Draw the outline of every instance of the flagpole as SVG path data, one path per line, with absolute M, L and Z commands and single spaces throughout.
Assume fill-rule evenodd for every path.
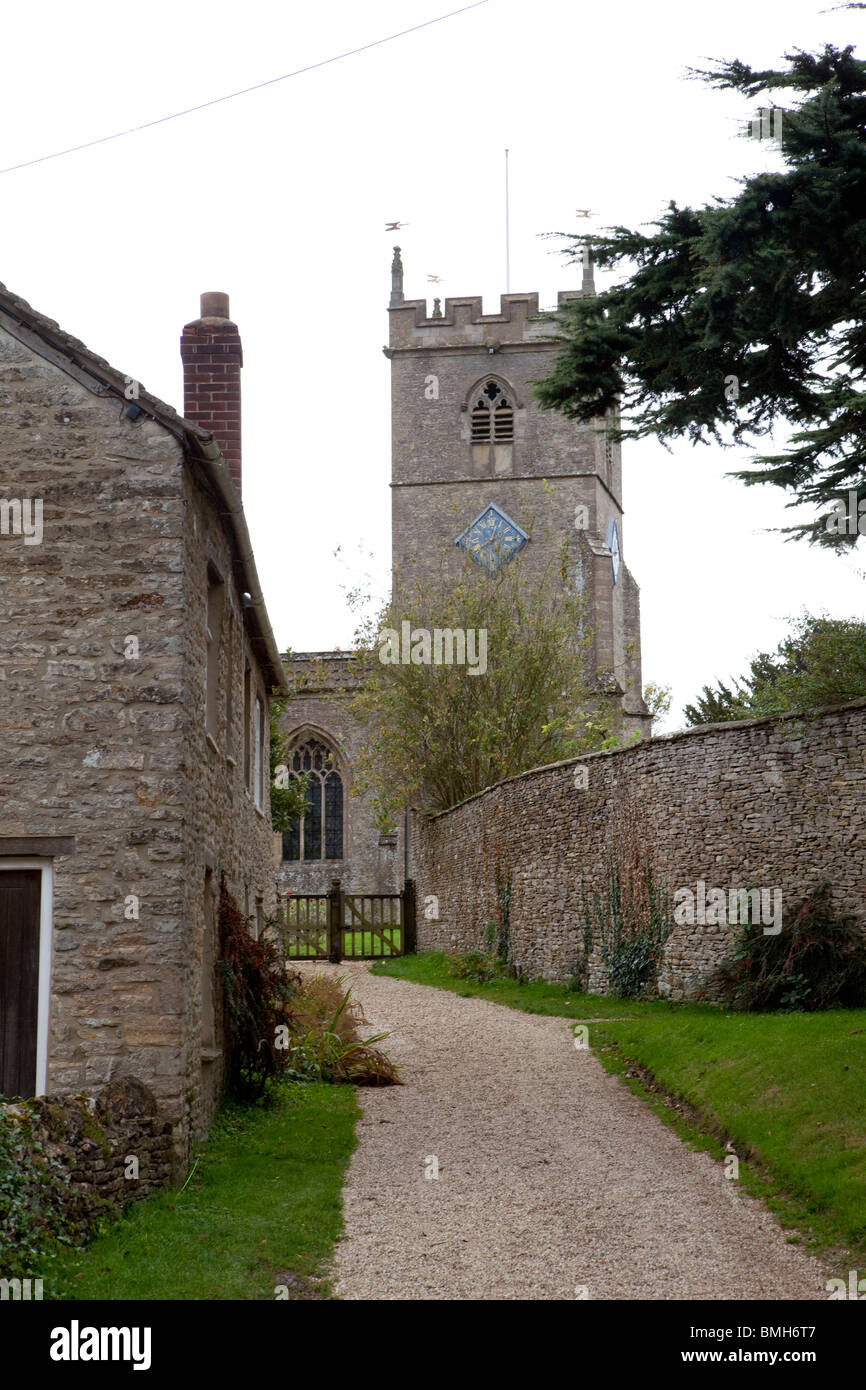
M 510 242 L 509 219 L 509 150 L 505 149 L 505 233 L 506 255 L 506 293 L 510 293 Z

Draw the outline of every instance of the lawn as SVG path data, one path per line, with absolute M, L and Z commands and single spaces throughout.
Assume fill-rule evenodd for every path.
M 866 1261 L 866 1010 L 837 1010 L 820 1013 L 732 1014 L 712 1005 L 674 1004 L 660 1000 L 638 1002 L 567 992 L 562 984 L 506 980 L 480 985 L 448 976 L 443 954 L 427 953 L 373 965 L 374 973 L 444 988 L 534 1013 L 588 1020 L 588 1045 L 608 1069 L 618 1073 L 687 1138 L 723 1158 L 723 1144 L 729 1140 L 740 1159 L 740 1181 L 776 1211 L 783 1224 L 813 1241 L 812 1248 Z M 673 1108 L 669 1100 L 683 1103 L 684 1115 Z M 624 1076 L 640 1067 L 645 1075 Z
M 359 1108 L 352 1086 L 284 1084 L 273 1108 L 226 1108 L 215 1124 L 183 1189 L 162 1191 L 135 1205 L 83 1251 L 70 1252 L 47 1266 L 44 1298 L 130 1300 L 274 1300 L 279 1285 L 293 1298 L 332 1296 L 322 1276 L 342 1228 L 341 1191 L 348 1160 L 355 1145 L 354 1127 Z
M 346 958 L 375 958 L 399 955 L 402 949 L 402 933 L 399 927 L 373 931 L 347 930 L 343 932 L 342 954 Z M 287 959 L 314 957 L 323 959 L 327 958 L 327 937 L 324 929 L 318 933 L 313 929 L 304 929 L 295 941 L 289 940 L 287 946 Z
M 279 920 L 283 932 L 287 959 L 327 958 L 328 901 L 324 896 L 289 900 L 287 912 Z M 343 930 L 342 953 L 345 958 L 372 958 L 399 955 L 402 950 L 402 929 L 398 924 L 389 922 L 387 916 L 381 921 L 374 918 L 371 929 L 349 927 Z M 379 907 L 384 912 L 384 903 Z

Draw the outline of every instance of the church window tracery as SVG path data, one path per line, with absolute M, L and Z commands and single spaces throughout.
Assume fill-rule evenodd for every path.
M 514 437 L 514 415 L 512 403 L 495 380 L 487 380 L 471 411 L 471 438 L 473 443 L 510 443 Z
M 306 810 L 300 820 L 295 820 L 289 830 L 283 833 L 283 861 L 304 861 L 338 860 L 343 858 L 343 782 L 333 753 L 319 738 L 310 738 L 295 748 L 290 758 L 289 775 L 298 779 L 303 775 L 307 775 Z

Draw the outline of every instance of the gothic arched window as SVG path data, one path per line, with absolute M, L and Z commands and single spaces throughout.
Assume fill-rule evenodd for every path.
M 289 774 L 297 779 L 307 775 L 306 808 L 300 820 L 293 821 L 291 828 L 283 834 L 283 860 L 302 861 L 338 860 L 343 858 L 343 783 L 333 752 L 318 738 L 310 738 L 295 748 L 290 757 Z
M 496 381 L 488 379 L 471 410 L 471 443 L 503 443 L 512 442 L 514 435 L 514 423 L 513 404 Z

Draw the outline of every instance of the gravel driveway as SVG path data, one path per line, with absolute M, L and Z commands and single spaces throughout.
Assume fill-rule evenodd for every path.
M 336 1291 L 346 1299 L 656 1299 L 826 1299 L 827 1272 L 798 1246 L 789 1245 L 772 1216 L 723 1176 L 723 1166 L 708 1155 L 692 1152 L 587 1051 L 576 1050 L 566 1020 L 528 1014 L 423 986 L 372 976 L 362 963 L 317 967 L 347 976 L 373 1030 L 392 1032 L 385 1048 L 402 1069 L 405 1086 L 357 1091 L 363 1111 L 344 1195 L 345 1235 L 336 1252 Z

